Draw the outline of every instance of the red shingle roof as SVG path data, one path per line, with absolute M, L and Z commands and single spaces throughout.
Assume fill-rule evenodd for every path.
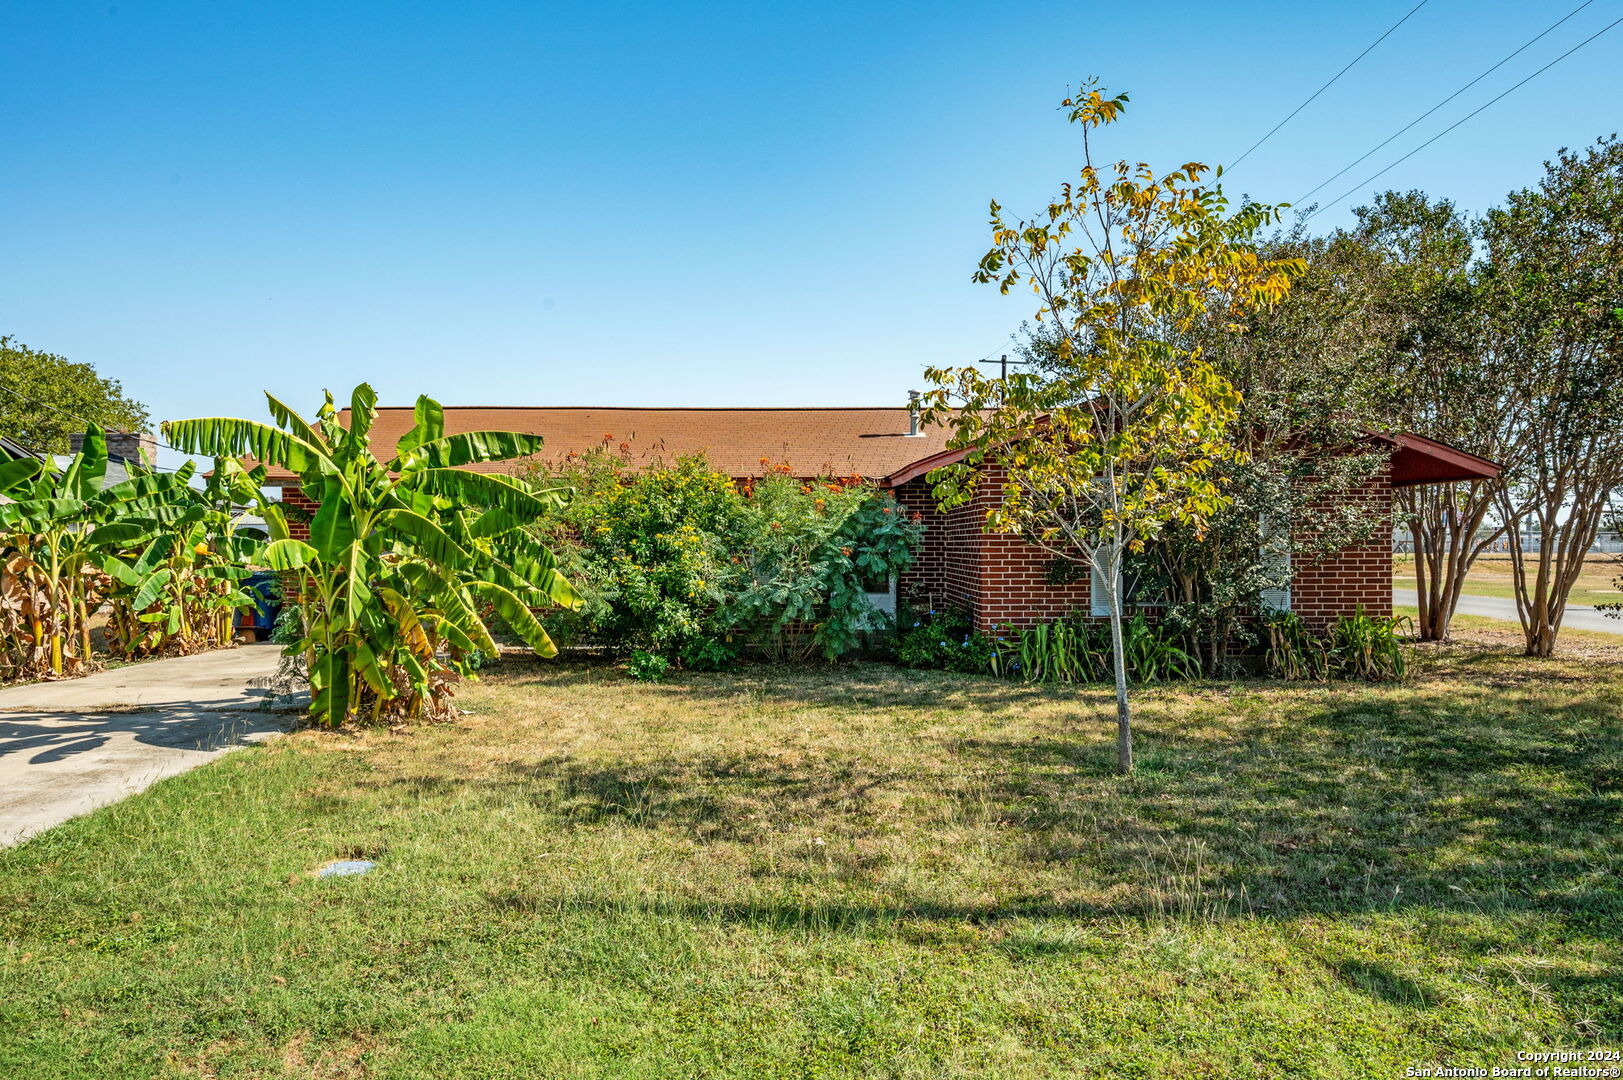
M 540 461 L 552 462 L 599 447 L 625 453 L 637 464 L 701 453 L 720 471 L 737 478 L 763 476 L 765 457 L 773 467 L 786 464 L 794 475 L 884 477 L 913 462 L 943 450 L 949 433 L 942 427 L 926 428 L 920 436 L 908 437 L 909 411 L 905 407 L 791 408 L 473 407 L 445 407 L 446 431 L 505 430 L 541 435 L 546 442 Z M 387 461 L 395 444 L 414 424 L 413 410 L 407 407 L 380 408 L 373 430 L 373 452 Z M 510 471 L 516 466 L 510 462 L 475 465 L 481 471 Z M 272 471 L 272 483 L 292 479 L 285 473 Z M 347 424 L 347 409 L 340 419 Z

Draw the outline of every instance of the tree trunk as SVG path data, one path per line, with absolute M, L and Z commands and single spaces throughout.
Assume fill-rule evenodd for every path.
M 1134 767 L 1130 710 L 1125 663 L 1125 652 L 1122 627 L 1122 608 L 1120 582 L 1122 547 L 1119 543 L 1112 546 L 1106 561 L 1105 584 L 1109 606 L 1117 713 L 1117 772 L 1124 775 L 1130 774 Z
M 1111 629 L 1114 658 L 1114 675 L 1117 710 L 1117 771 L 1123 775 L 1130 774 L 1134 767 L 1130 707 L 1128 697 L 1121 615 L 1119 602 L 1112 602 Z
M 1569 597 L 1607 513 L 1611 488 L 1610 477 L 1596 483 L 1581 483 L 1568 486 L 1565 468 L 1556 470 L 1557 482 L 1544 491 L 1542 504 L 1534 515 L 1540 526 L 1540 548 L 1533 556 L 1534 567 L 1530 570 L 1522 544 L 1523 521 L 1516 519 L 1511 544 L 1515 598 L 1524 634 L 1524 656 L 1546 658 L 1553 654 Z
M 1417 631 L 1421 641 L 1445 641 L 1457 603 L 1474 562 L 1503 530 L 1503 526 L 1478 539 L 1499 489 L 1487 483 L 1475 482 L 1461 486 L 1453 483 L 1400 490 L 1398 504 L 1407 520 L 1414 548 L 1419 615 Z

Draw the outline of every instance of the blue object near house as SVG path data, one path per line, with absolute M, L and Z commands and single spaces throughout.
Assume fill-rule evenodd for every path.
M 243 581 L 243 586 L 254 598 L 254 604 L 237 609 L 233 625 L 239 634 L 251 632 L 256 640 L 267 640 L 271 635 L 281 608 L 277 574 L 261 571 L 252 575 Z

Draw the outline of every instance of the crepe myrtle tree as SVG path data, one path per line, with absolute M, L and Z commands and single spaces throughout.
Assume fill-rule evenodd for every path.
M 1497 370 L 1512 387 L 1521 406 L 1519 432 L 1528 449 L 1519 464 L 1496 490 L 1498 518 L 1506 528 L 1517 613 L 1523 629 L 1526 656 L 1551 656 L 1572 591 L 1601 527 L 1623 489 L 1623 219 L 1623 143 L 1614 134 L 1580 152 L 1564 149 L 1547 164 L 1538 186 L 1510 193 L 1504 206 L 1490 210 L 1482 226 L 1485 252 L 1483 275 Z M 1527 551 L 1526 538 L 1536 530 L 1540 540 L 1535 550 Z
M 262 503 L 270 538 L 263 557 L 271 569 L 296 575 L 304 635 L 288 649 L 307 656 L 314 721 L 335 726 L 353 717 L 397 719 L 446 716 L 454 676 L 471 672 L 478 657 L 498 651 L 485 619 L 492 611 L 540 657 L 557 651 L 531 609 L 579 606 L 578 595 L 556 568 L 552 554 L 527 528 L 563 501 L 564 489 L 531 489 L 504 475 L 467 471 L 459 466 L 532 455 L 543 446 L 538 436 L 496 430 L 446 434 L 441 406 L 425 396 L 417 399 L 413 425 L 386 461 L 373 452 L 370 436 L 377 409 L 374 389 L 363 383 L 352 394 L 347 426 L 341 424 L 330 392 L 312 424 L 267 393 L 274 425 L 231 418 L 191 419 L 164 424 L 165 437 L 182 452 L 251 459 L 292 471 L 319 507 L 310 522 L 308 542 L 291 537 L 279 504 Z
M 1128 101 L 1090 83 L 1061 106 L 1082 134 L 1082 168 L 1039 215 L 1012 221 L 995 201 L 990 207 L 993 244 L 974 274 L 975 282 L 996 284 L 1004 295 L 1024 285 L 1038 297 L 1037 323 L 1051 361 L 1040 369 L 991 379 L 973 368 L 927 370 L 926 418 L 951 426 L 950 447 L 969 451 L 961 461 L 931 473 L 935 496 L 944 510 L 970 501 L 978 483 L 994 483 L 999 497 L 985 515 L 986 529 L 1018 535 L 1059 557 L 1098 566 L 1109 606 L 1118 724 L 1118 770 L 1132 771 L 1133 751 L 1122 628 L 1122 563 L 1170 523 L 1199 525 L 1225 504 L 1213 467 L 1240 454 L 1226 432 L 1239 404 L 1237 392 L 1192 342 L 1195 327 L 1217 316 L 1235 333 L 1248 312 L 1284 297 L 1299 260 L 1262 258 L 1250 242 L 1258 229 L 1278 219 L 1278 208 L 1247 202 L 1232 213 L 1220 188 L 1202 183 L 1207 167 L 1194 162 L 1162 174 L 1139 162 L 1096 166 L 1089 137 L 1120 117 Z

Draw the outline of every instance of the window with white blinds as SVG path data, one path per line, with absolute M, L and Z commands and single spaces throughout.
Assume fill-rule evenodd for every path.
M 1260 520 L 1261 562 L 1269 578 L 1281 583 L 1261 591 L 1261 600 L 1264 610 L 1291 611 L 1291 559 L 1289 522 L 1285 517 L 1265 514 Z
M 1096 552 L 1090 560 L 1090 615 L 1095 616 L 1109 616 L 1110 610 L 1106 585 L 1106 576 L 1099 556 Z

